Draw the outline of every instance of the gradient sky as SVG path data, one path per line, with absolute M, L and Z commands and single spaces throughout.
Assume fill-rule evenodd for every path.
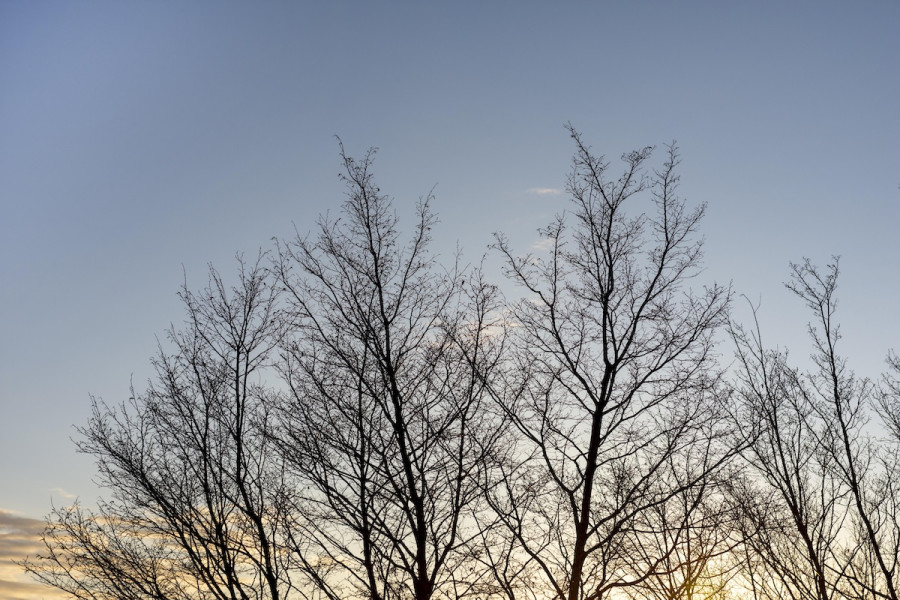
M 401 220 L 418 197 L 434 189 L 438 214 L 437 249 L 449 256 L 458 240 L 468 260 L 478 261 L 495 231 L 506 231 L 523 252 L 538 239 L 534 230 L 567 206 L 562 189 L 574 149 L 562 125 L 570 120 L 596 151 L 614 159 L 627 150 L 677 140 L 682 152 L 682 193 L 691 203 L 708 202 L 706 275 L 762 303 L 761 317 L 771 343 L 789 344 L 798 358 L 806 355 L 804 313 L 783 287 L 789 261 L 842 255 L 840 318 L 851 363 L 861 374 L 877 375 L 888 348 L 900 348 L 900 4 L 894 0 L 863 2 L 278 2 L 0 2 L 0 479 L 0 508 L 30 520 L 77 495 L 90 504 L 96 496 L 92 461 L 74 452 L 72 426 L 86 423 L 92 394 L 114 404 L 128 397 L 130 380 L 143 389 L 157 337 L 183 314 L 175 293 L 185 277 L 190 287 L 204 286 L 209 261 L 230 274 L 235 253 L 270 247 L 270 239 L 309 229 L 321 212 L 338 209 L 342 200 L 336 133 L 353 155 L 377 145 L 376 176 L 382 189 L 396 198 Z

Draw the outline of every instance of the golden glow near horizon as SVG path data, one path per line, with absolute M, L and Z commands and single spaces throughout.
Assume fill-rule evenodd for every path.
M 18 563 L 43 551 L 44 547 L 40 539 L 45 524 L 43 520 L 28 517 L 0 508 L 0 597 L 4 600 L 62 600 L 70 596 L 50 586 L 38 582 L 28 575 Z M 691 597 L 695 600 L 719 600 L 728 599 L 737 600 L 746 596 L 735 586 L 726 585 L 708 585 L 711 590 L 708 594 L 696 589 Z M 624 600 L 634 600 L 637 596 L 621 590 L 612 597 Z

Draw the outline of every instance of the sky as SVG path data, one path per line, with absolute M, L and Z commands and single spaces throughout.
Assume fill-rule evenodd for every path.
M 434 248 L 449 259 L 458 243 L 470 263 L 487 253 L 494 232 L 505 232 L 524 253 L 538 240 L 537 228 L 568 207 L 563 190 L 574 148 L 563 126 L 570 122 L 594 149 L 614 162 L 627 150 L 677 141 L 682 156 L 680 193 L 691 204 L 708 203 L 705 280 L 727 283 L 760 307 L 766 340 L 806 356 L 805 313 L 783 286 L 790 262 L 807 257 L 820 264 L 841 255 L 840 304 L 844 352 L 861 375 L 877 376 L 888 348 L 900 348 L 900 6 L 896 1 L 820 2 L 378 2 L 61 2 L 0 0 L 0 562 L 7 559 L 15 532 L 31 531 L 52 506 L 97 499 L 92 460 L 75 452 L 76 427 L 88 422 L 92 395 L 115 405 L 152 376 L 149 361 L 169 325 L 184 318 L 176 293 L 180 285 L 203 287 L 210 262 L 226 275 L 234 269 L 234 255 L 272 248 L 271 240 L 309 231 L 322 213 L 339 211 L 343 196 L 336 136 L 354 156 L 378 146 L 375 171 L 380 188 L 395 198 L 401 221 L 410 224 L 413 203 L 433 190 L 438 217 Z M 738 300 L 735 318 L 748 318 L 746 301 Z M 17 577 L 0 564 L 0 583 Z

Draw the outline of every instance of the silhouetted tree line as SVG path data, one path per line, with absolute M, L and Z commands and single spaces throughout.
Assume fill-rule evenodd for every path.
M 679 156 L 673 145 L 654 167 L 651 147 L 625 154 L 619 174 L 570 127 L 576 151 L 567 187 L 571 208 L 541 230 L 542 248 L 521 256 L 501 233 L 492 244 L 522 299 L 508 301 L 479 267 L 440 263 L 431 251 L 432 197 L 419 201 L 409 235 L 403 235 L 391 199 L 374 184 L 371 152 L 356 160 L 340 149 L 347 198 L 338 218 L 321 217 L 313 233 L 278 242 L 274 250 L 240 266 L 232 287 L 213 268 L 205 290 L 180 290 L 187 318 L 158 349 L 153 380 L 121 405 L 93 402 L 93 417 L 80 431 L 78 449 L 95 457 L 107 496 L 94 511 L 77 505 L 53 509 L 44 532 L 45 552 L 23 563 L 36 578 L 82 599 L 235 600 L 383 600 L 455 598 L 594 600 L 618 598 L 687 599 L 897 599 L 900 585 L 900 357 L 891 353 L 882 381 L 857 378 L 840 352 L 836 313 L 837 260 L 822 269 L 807 261 L 792 266 L 787 287 L 810 309 L 811 368 L 794 367 L 785 351 L 765 347 L 757 322 L 749 329 L 730 320 L 731 288 L 690 286 L 702 266 L 701 223 L 706 206 L 690 207 L 677 195 Z M 720 333 L 729 334 L 738 359 L 729 363 L 715 344 Z

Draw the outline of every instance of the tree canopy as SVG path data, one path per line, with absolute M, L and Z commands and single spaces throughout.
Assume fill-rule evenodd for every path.
M 106 498 L 92 511 L 77 504 L 52 510 L 43 533 L 44 552 L 22 564 L 38 579 L 79 599 L 234 600 L 418 600 L 472 598 L 595 600 L 621 598 L 898 599 L 900 572 L 900 358 L 889 353 L 887 371 L 878 382 L 856 376 L 841 350 L 837 310 L 838 259 L 822 268 L 807 260 L 791 265 L 787 288 L 809 309 L 812 366 L 794 367 L 785 351 L 766 347 L 758 320 L 750 328 L 730 318 L 731 288 L 701 283 L 704 204 L 693 206 L 678 195 L 680 157 L 676 145 L 626 152 L 617 168 L 569 128 L 575 151 L 567 186 L 570 207 L 541 229 L 542 247 L 523 254 L 499 231 L 492 246 L 506 280 L 492 281 L 487 270 L 456 255 L 448 264 L 431 250 L 434 197 L 423 196 L 407 223 L 374 181 L 374 149 L 357 159 L 340 149 L 345 199 L 340 211 L 249 261 L 240 257 L 235 278 L 211 268 L 204 290 L 181 289 L 186 318 L 158 347 L 152 381 L 119 404 L 94 400 L 92 417 L 79 431 L 78 450 L 94 456 Z

